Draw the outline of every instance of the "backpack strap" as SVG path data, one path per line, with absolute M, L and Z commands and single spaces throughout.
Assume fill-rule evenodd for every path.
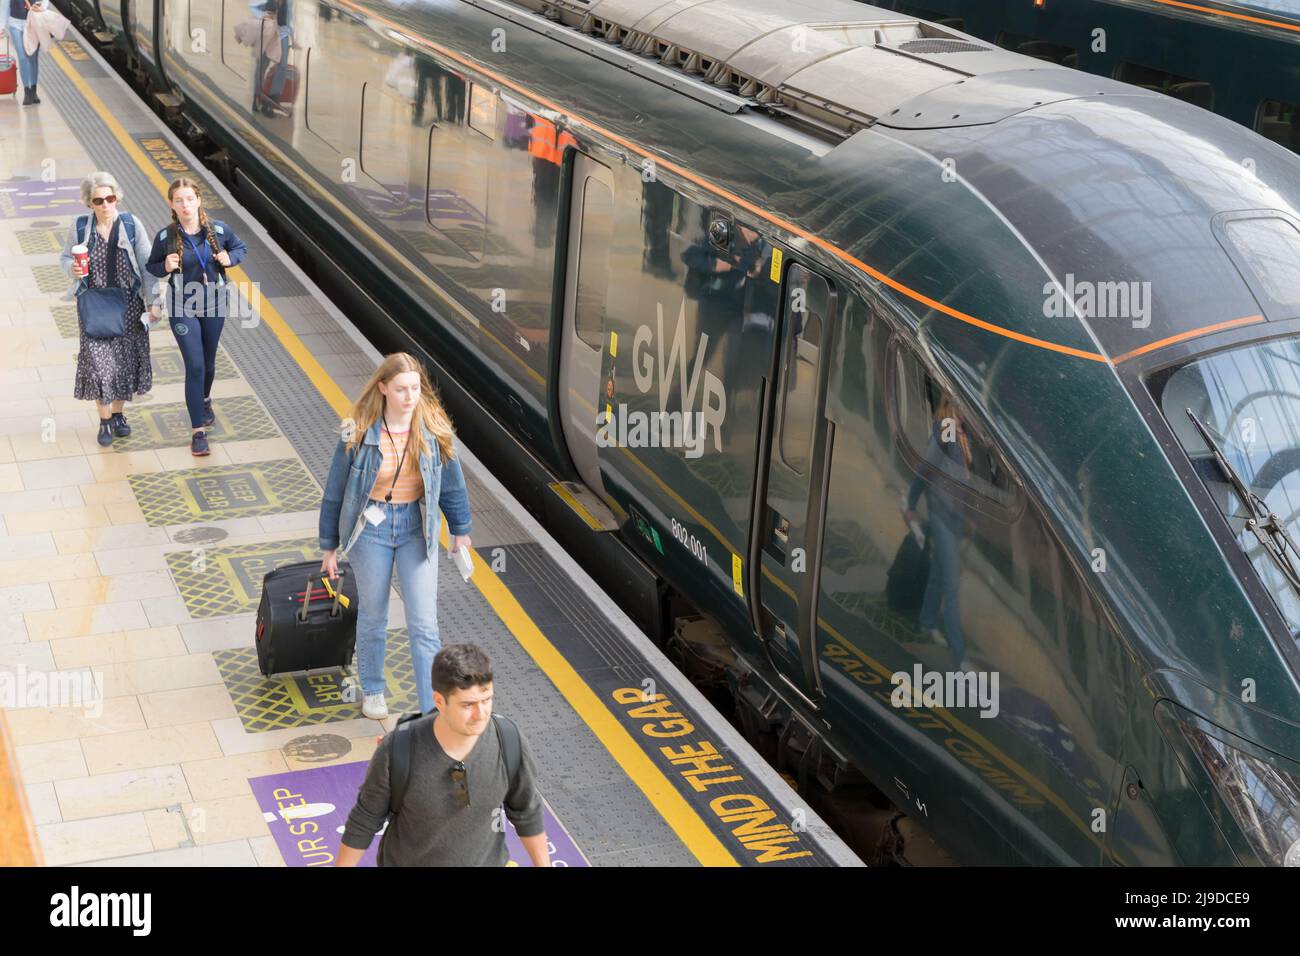
M 89 215 L 82 215 L 77 217 L 76 224 L 79 240 L 79 244 L 86 245 L 88 240 Z
M 126 229 L 128 240 L 133 250 L 136 242 L 136 232 L 134 215 L 130 213 L 126 213 L 122 218 Z
M 390 806 L 388 815 L 393 816 L 400 812 L 409 781 L 414 745 L 414 738 L 410 730 L 412 722 L 423 715 L 418 713 L 405 716 L 400 719 L 393 733 L 394 738 L 390 746 L 389 753 Z
M 518 779 L 522 756 L 522 747 L 520 731 L 515 723 L 509 718 L 493 713 L 493 722 L 497 732 L 498 739 L 505 762 L 508 776 L 508 793 L 513 790 Z

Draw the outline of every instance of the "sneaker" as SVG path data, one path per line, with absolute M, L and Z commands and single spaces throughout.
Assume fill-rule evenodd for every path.
M 210 454 L 209 445 L 204 433 L 201 429 L 200 431 L 193 433 L 191 441 L 191 451 L 193 456 L 206 456 Z
M 113 443 L 114 436 L 113 423 L 111 416 L 109 419 L 101 419 L 97 441 L 99 445 L 107 447 Z
M 118 412 L 112 415 L 113 432 L 116 437 L 122 438 L 129 437 L 131 433 L 131 428 L 125 419 L 123 413 Z
M 389 713 L 383 693 L 364 695 L 362 712 L 365 717 L 380 720 L 387 718 Z
M 205 407 L 203 423 L 204 427 L 212 427 L 215 423 L 215 415 L 212 408 L 210 399 L 205 399 L 204 405 Z

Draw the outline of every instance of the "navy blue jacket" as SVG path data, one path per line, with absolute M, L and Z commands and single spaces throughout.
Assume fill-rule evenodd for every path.
M 168 295 L 169 313 L 172 317 L 212 316 L 224 313 L 226 299 L 216 291 L 224 281 L 224 270 L 217 262 L 207 242 L 206 227 L 200 227 L 199 235 L 190 235 L 190 240 L 183 243 L 184 249 L 180 279 L 170 278 Z M 171 226 L 157 233 L 146 267 L 147 271 L 160 278 L 170 277 L 165 268 L 166 257 L 175 252 L 175 237 Z M 221 220 L 209 220 L 216 233 L 219 248 L 229 253 L 232 267 L 243 261 L 247 252 L 245 243 Z M 206 269 L 202 267 L 194 247 L 207 257 Z M 195 293 L 204 289 L 202 284 L 205 271 L 208 278 L 205 295 Z

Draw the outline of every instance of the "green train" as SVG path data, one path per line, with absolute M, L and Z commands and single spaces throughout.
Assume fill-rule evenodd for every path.
M 1196 0 L 968 0 L 879 0 L 877 6 L 942 24 L 1027 55 L 1160 91 L 1223 115 L 1294 151 L 1300 151 L 1300 3 L 1295 0 Z
M 348 308 L 371 317 L 379 343 L 416 349 L 432 363 L 463 436 L 652 635 L 712 629 L 744 725 L 775 738 L 808 787 L 864 776 L 907 822 L 890 830 L 898 859 L 922 859 L 928 835 L 957 863 L 1300 865 L 1300 558 L 1292 547 L 1300 472 L 1300 159 L 1278 144 L 1170 95 L 1094 77 L 854 0 L 727 0 L 665 5 L 659 0 L 289 0 L 284 80 L 234 33 L 251 9 L 244 0 L 98 0 L 98 11 L 133 67 L 226 153 L 243 196 L 304 241 L 301 257 L 349 278 Z M 550 489 L 565 479 L 582 512 Z

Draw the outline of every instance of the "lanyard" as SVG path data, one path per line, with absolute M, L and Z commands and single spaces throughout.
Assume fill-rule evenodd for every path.
M 202 280 L 205 286 L 208 282 L 207 266 L 209 249 L 206 240 L 201 245 L 203 251 L 201 255 L 198 247 L 191 239 L 189 235 L 182 230 L 185 239 L 198 262 L 203 273 Z
M 404 444 L 389 490 L 384 499 L 386 503 L 391 503 L 392 496 L 396 481 L 401 471 L 409 446 L 409 428 L 407 443 Z M 388 434 L 393 448 L 394 454 L 398 454 L 392 434 L 388 429 L 386 418 L 384 419 L 385 431 Z

